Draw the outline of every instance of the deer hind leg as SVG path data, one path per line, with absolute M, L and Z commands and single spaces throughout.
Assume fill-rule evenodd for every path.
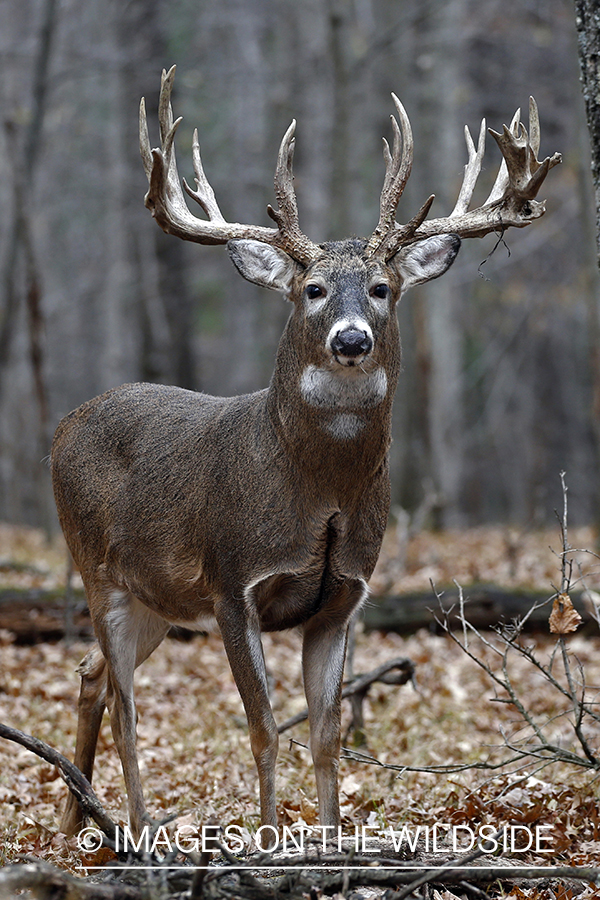
M 106 702 L 107 675 L 105 659 L 97 643 L 92 648 L 80 663 L 77 670 L 81 677 L 81 683 L 78 706 L 78 722 L 74 763 L 91 783 L 98 737 Z M 84 818 L 75 796 L 70 792 L 59 829 L 69 837 L 77 833 L 83 828 Z
M 162 641 L 170 627 L 169 623 L 150 610 L 129 592 L 114 589 L 110 595 L 110 604 L 101 624 L 95 623 L 99 633 L 99 639 L 106 662 L 108 675 L 107 700 L 113 736 L 121 762 L 127 794 L 130 826 L 135 836 L 139 836 L 144 825 L 151 821 L 147 814 L 144 801 L 136 749 L 136 729 L 137 717 L 134 698 L 133 679 L 135 668 L 141 664 Z
M 91 782 L 98 736 L 105 707 L 109 708 L 114 739 L 122 764 L 129 800 L 131 828 L 138 833 L 143 823 L 147 819 L 141 788 L 135 745 L 136 715 L 133 694 L 133 672 L 153 651 L 160 643 L 169 629 L 169 623 L 150 611 L 131 595 L 121 591 L 112 591 L 109 610 L 102 620 L 94 622 L 100 640 L 86 656 L 78 668 L 82 680 L 79 700 L 77 737 L 74 762 Z M 70 794 L 61 824 L 61 830 L 69 835 L 77 833 L 83 825 L 83 817 L 75 797 Z

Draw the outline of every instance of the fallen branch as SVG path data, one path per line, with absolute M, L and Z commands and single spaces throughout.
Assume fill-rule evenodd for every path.
M 80 590 L 72 591 L 69 597 L 63 587 L 51 590 L 40 588 L 32 588 L 24 589 L 15 587 L 0 589 L 0 629 L 8 631 L 16 642 L 22 644 L 32 644 L 44 641 L 54 641 L 64 638 L 68 633 L 72 637 L 88 640 L 93 637 L 93 630 L 84 593 Z
M 120 883 L 100 884 L 91 882 L 83 878 L 77 878 L 48 864 L 41 862 L 14 864 L 0 870 L 0 900 L 14 900 L 16 890 L 27 890 L 42 900 L 57 898 L 61 900 L 141 900 L 148 895 L 137 887 Z
M 68 634 L 82 640 L 92 640 L 93 631 L 84 593 L 78 589 L 73 592 L 73 599 L 69 600 L 63 588 L 50 590 L 39 588 L 24 589 L 3 587 L 0 591 L 0 629 L 8 631 L 17 643 L 28 644 L 62 639 Z M 494 584 L 469 585 L 469 600 L 470 618 L 473 624 L 480 628 L 492 627 L 501 620 L 508 621 L 519 616 L 523 621 L 533 606 L 534 612 L 527 616 L 527 630 L 538 630 L 547 624 L 548 593 L 517 588 L 506 589 Z M 394 631 L 403 634 L 413 633 L 421 628 L 435 628 L 436 624 L 432 610 L 437 606 L 435 593 L 425 590 L 370 598 L 369 604 L 361 612 L 361 619 L 367 632 L 375 630 Z M 576 608 L 584 620 L 584 626 L 587 630 L 595 616 L 586 606 L 585 591 L 574 591 L 571 596 Z M 457 597 L 455 586 L 444 588 L 444 595 L 447 600 Z M 172 636 L 181 638 L 192 634 L 183 629 L 171 631 Z
M 473 584 L 468 586 L 469 602 L 469 619 L 476 628 L 485 629 L 495 627 L 500 621 L 509 622 L 514 619 L 522 620 L 523 630 L 531 632 L 546 630 L 551 602 L 547 592 L 522 588 L 506 589 L 493 584 Z M 435 591 L 425 590 L 370 598 L 369 604 L 360 613 L 366 631 L 391 631 L 401 634 L 412 634 L 423 627 L 441 632 L 435 617 L 435 611 L 438 605 Z M 571 598 L 584 623 L 585 632 L 594 633 L 594 614 L 586 605 L 586 590 L 579 590 L 571 592 Z M 459 596 L 456 585 L 447 585 L 438 589 L 448 606 L 455 605 L 454 615 L 450 617 L 451 628 L 461 628 L 458 612 Z
M 396 889 L 387 895 L 390 900 L 407 900 L 421 886 L 460 887 L 475 894 L 478 885 L 485 887 L 496 881 L 508 885 L 517 882 L 563 879 L 573 882 L 600 884 L 600 869 L 591 867 L 513 865 L 511 860 L 487 866 L 486 861 L 476 862 L 485 852 L 481 847 L 461 857 L 438 861 L 428 858 L 402 860 L 352 854 L 318 853 L 308 856 L 275 857 L 267 854 L 247 858 L 244 862 L 248 868 L 240 868 L 240 861 L 226 852 L 226 865 L 209 866 L 207 854 L 197 867 L 172 867 L 154 859 L 151 867 L 128 866 L 109 875 L 110 880 L 99 884 L 83 878 L 78 878 L 42 862 L 10 865 L 0 871 L 0 900 L 12 900 L 17 890 L 28 890 L 41 900 L 60 898 L 64 900 L 165 900 L 176 895 L 216 900 L 226 900 L 243 897 L 247 900 L 272 900 L 283 895 L 300 900 L 308 895 L 328 895 L 363 886 Z M 288 869 L 284 875 L 275 875 L 282 868 Z M 126 874 L 128 883 L 117 880 Z

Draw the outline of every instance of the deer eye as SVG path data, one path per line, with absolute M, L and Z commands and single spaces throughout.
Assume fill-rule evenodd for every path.
M 386 283 L 382 283 L 375 286 L 372 290 L 372 295 L 379 299 L 387 299 L 389 292 L 389 287 Z
M 325 296 L 325 291 L 320 285 L 313 283 L 309 283 L 306 287 L 306 295 L 309 300 L 315 300 L 321 298 Z

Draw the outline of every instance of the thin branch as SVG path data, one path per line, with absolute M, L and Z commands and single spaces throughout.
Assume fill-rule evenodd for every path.
M 574 683 L 571 670 L 569 657 L 564 636 L 560 634 L 559 639 L 562 654 L 563 664 L 568 683 L 573 705 L 573 709 L 575 716 L 575 720 L 574 729 L 583 751 L 590 763 L 596 767 L 600 765 L 598 760 L 593 753 L 582 731 L 582 724 L 584 712 L 583 704 L 583 700 L 585 693 L 585 684 L 582 688 L 582 697 L 580 701 Z
M 567 555 L 570 549 L 568 542 L 568 502 L 567 498 L 568 490 L 565 480 L 565 472 L 561 471 L 560 476 L 563 498 L 563 511 L 561 525 L 561 530 L 563 550 L 561 556 L 561 593 L 568 593 L 570 588 L 570 583 L 572 571 L 572 561 L 567 559 Z
M 397 765 L 383 762 L 375 757 L 351 748 L 341 747 L 341 758 L 352 760 L 392 771 L 398 772 L 398 778 L 408 772 L 414 773 L 451 774 L 478 769 L 493 771 L 501 769 L 528 757 L 529 753 L 519 751 L 515 757 L 494 763 L 488 761 L 426 766 Z M 309 750 L 308 745 L 290 737 L 290 744 L 297 746 L 305 750 Z

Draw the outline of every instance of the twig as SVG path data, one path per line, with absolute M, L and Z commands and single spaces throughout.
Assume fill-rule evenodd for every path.
M 442 597 L 431 583 L 442 613 L 442 618 L 436 616 L 436 621 L 446 633 L 486 674 L 505 695 L 493 698 L 495 702 L 508 703 L 517 711 L 523 722 L 536 739 L 532 742 L 515 744 L 501 731 L 506 747 L 523 759 L 528 757 L 540 760 L 544 766 L 553 761 L 573 764 L 586 768 L 600 769 L 600 759 L 590 745 L 584 733 L 585 716 L 600 722 L 600 716 L 586 700 L 585 676 L 581 668 L 580 690 L 574 676 L 564 635 L 560 634 L 554 650 L 547 665 L 540 662 L 530 647 L 525 647 L 518 641 L 523 621 L 515 623 L 513 627 L 497 626 L 496 633 L 505 646 L 500 648 L 482 634 L 466 618 L 464 598 L 459 585 L 459 622 L 462 626 L 462 641 L 448 623 L 451 610 L 445 610 L 442 605 Z M 560 747 L 548 740 L 544 733 L 555 719 L 568 715 L 569 710 L 562 711 L 555 717 L 548 717 L 542 722 L 534 715 L 513 684 L 509 670 L 509 654 L 512 649 L 536 668 L 555 690 L 569 700 L 574 719 L 572 724 L 583 755 Z M 556 514 L 560 525 L 562 551 L 559 556 L 561 571 L 560 587 L 551 599 L 568 594 L 573 584 L 572 560 L 569 556 L 572 552 L 568 542 L 568 509 L 565 473 L 560 472 L 563 495 L 563 516 Z M 482 644 L 501 659 L 501 675 L 468 644 L 468 634 L 474 634 Z M 552 671 L 556 652 L 559 651 L 566 680 L 566 687 Z M 543 604 L 535 603 L 535 609 Z
M 348 759 L 389 770 L 398 772 L 400 777 L 406 773 L 452 774 L 475 769 L 490 771 L 501 769 L 527 758 L 529 754 L 525 751 L 518 751 L 515 757 L 495 763 L 487 761 L 426 766 L 397 765 L 383 762 L 372 756 L 351 748 L 341 747 L 341 759 Z M 290 744 L 300 747 L 305 750 L 309 750 L 308 745 L 290 737 Z
M 568 488 L 565 481 L 565 472 L 561 471 L 560 476 L 563 498 L 563 509 L 562 520 L 559 519 L 561 527 L 562 543 L 561 566 L 561 593 L 568 593 L 570 588 L 570 583 L 572 571 L 572 562 L 567 558 L 570 548 L 568 542 L 568 503 L 567 498 Z
M 484 855 L 486 851 L 484 848 L 493 844 L 502 834 L 501 830 L 495 833 L 490 839 L 474 850 L 457 859 L 451 860 L 440 866 L 427 871 L 410 883 L 402 890 L 393 894 L 393 900 L 403 900 L 407 897 L 417 888 L 434 880 L 440 880 L 438 876 L 443 875 L 443 869 L 457 869 L 462 868 Z
M 570 695 L 572 699 L 575 718 L 574 729 L 583 751 L 591 764 L 596 767 L 600 767 L 598 760 L 591 750 L 582 730 L 582 724 L 584 712 L 585 683 L 582 684 L 582 696 L 580 700 L 577 694 L 572 675 L 569 657 L 566 646 L 564 635 L 559 635 L 559 642 L 562 654 L 563 664 L 569 687 Z

